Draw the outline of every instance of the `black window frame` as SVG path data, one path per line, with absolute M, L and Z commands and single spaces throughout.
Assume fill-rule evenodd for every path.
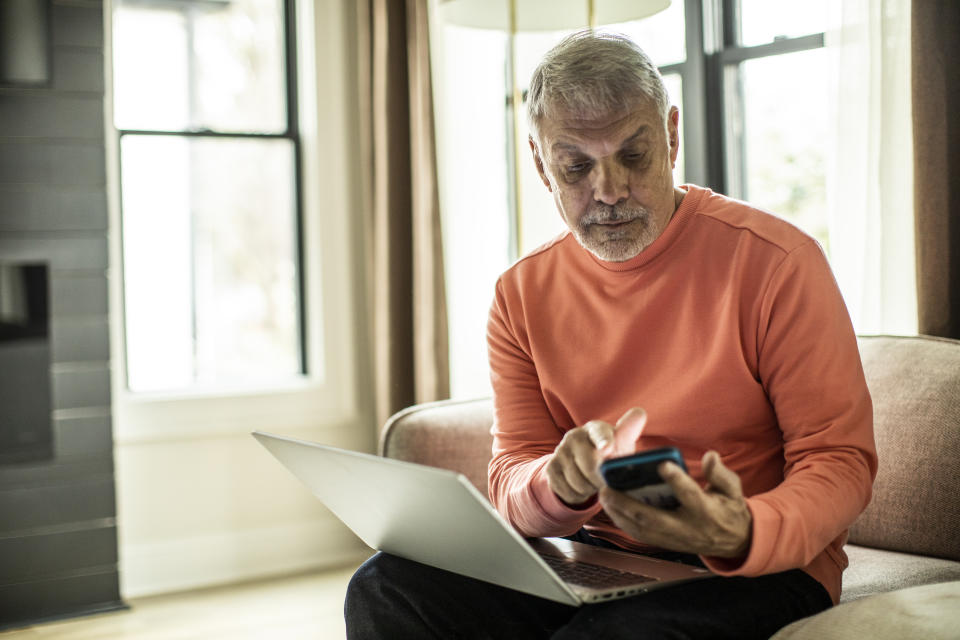
M 824 47 L 824 32 L 794 37 L 778 37 L 772 42 L 749 46 L 742 45 L 740 0 L 673 0 L 684 3 L 686 48 L 686 59 L 682 62 L 659 67 L 662 75 L 679 74 L 683 84 L 682 108 L 685 180 L 734 197 L 745 197 L 746 193 L 744 165 L 744 138 L 731 139 L 729 120 L 742 111 L 739 107 L 743 100 L 740 64 L 745 61 L 820 48 Z

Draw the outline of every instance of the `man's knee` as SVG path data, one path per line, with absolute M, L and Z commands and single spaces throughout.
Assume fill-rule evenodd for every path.
M 408 597 L 417 569 L 416 563 L 379 552 L 363 564 L 355 573 L 348 584 L 344 605 L 344 616 L 348 638 L 355 639 L 401 637 L 430 637 L 416 627 L 420 619 Z
M 400 558 L 386 554 L 378 553 L 366 561 L 354 574 L 348 584 L 345 603 L 345 609 L 349 612 L 352 608 L 368 606 L 371 601 L 383 600 L 387 591 L 399 592 L 403 590 L 396 582 L 405 575 L 402 565 L 411 563 Z

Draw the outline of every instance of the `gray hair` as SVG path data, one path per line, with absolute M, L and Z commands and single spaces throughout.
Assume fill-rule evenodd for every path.
M 591 30 L 583 30 L 568 36 L 547 53 L 532 75 L 527 100 L 527 116 L 531 131 L 538 139 L 539 123 L 559 111 L 575 114 L 598 116 L 631 109 L 638 99 L 651 100 L 658 109 L 665 122 L 669 111 L 669 98 L 659 71 L 642 49 L 626 36 L 612 33 L 598 33 Z

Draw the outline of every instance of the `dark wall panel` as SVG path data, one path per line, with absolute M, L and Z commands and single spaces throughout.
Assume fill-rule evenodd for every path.
M 104 516 L 99 508 L 91 509 L 91 504 L 106 504 L 103 489 L 104 478 L 114 473 L 112 451 L 78 455 L 63 455 L 58 453 L 54 461 L 34 462 L 26 462 L 15 465 L 0 465 L 0 485 L 4 486 L 4 491 L 0 492 L 0 504 L 5 504 L 9 507 L 16 506 L 24 500 L 23 491 L 29 490 L 71 485 L 78 482 L 83 485 L 84 493 L 79 499 L 86 501 L 85 513 L 97 512 L 93 519 L 104 517 L 113 518 L 112 513 Z M 8 526 L 5 520 L 0 526 L 0 539 L 4 534 L 15 530 L 14 523 Z M 89 525 L 89 519 L 85 517 L 73 524 Z M 29 494 L 26 499 L 32 499 L 44 494 Z M 51 526 L 51 523 L 35 525 L 39 527 Z M 62 525 L 64 522 L 56 522 L 52 525 Z M 19 518 L 19 514 L 12 514 Z M 40 533 L 39 529 L 33 533 Z
M 51 343 L 52 358 L 54 362 L 71 362 L 104 360 L 109 352 L 109 328 L 108 319 L 106 315 L 99 317 L 86 316 L 82 317 L 54 318 L 51 323 Z
M 5 514 L 0 529 L 0 533 L 23 532 L 32 529 L 41 529 L 68 524 L 115 517 L 113 478 L 112 473 L 106 475 L 94 475 L 81 479 L 75 479 L 67 484 L 26 488 L 15 488 L 0 492 L 0 512 Z M 86 554 L 86 549 L 75 550 L 81 557 Z M 41 558 L 35 558 L 34 562 L 40 562 Z
M 85 231 L 102 231 L 107 229 L 108 219 L 106 194 L 102 186 L 76 187 L 52 187 L 48 185 L 4 185 L 4 176 L 0 175 L 0 235 L 5 231 L 58 231 L 62 232 Z
M 5 574 L 15 581 L 34 581 L 57 576 L 65 572 L 81 571 L 92 566 L 106 566 L 115 565 L 117 561 L 116 534 L 115 526 L 108 525 L 74 531 L 61 532 L 25 537 L 0 539 L 0 562 L 5 568 Z M 85 553 L 76 553 L 81 548 Z
M 79 47 L 102 48 L 104 36 L 103 31 L 103 7 L 64 4 L 54 4 L 53 11 L 53 45 L 58 46 L 74 46 Z
M 62 91 L 76 91 L 102 93 L 104 89 L 104 79 L 103 56 L 99 50 L 86 50 L 69 47 L 55 47 L 53 54 L 53 88 Z
M 105 182 L 105 159 L 103 146 L 90 143 L 63 141 L 52 141 L 34 142 L 20 138 L 0 138 L 8 142 L 0 142 L 0 181 L 60 187 L 79 186 L 103 186 Z
M 104 137 L 102 97 L 94 93 L 87 96 L 65 95 L 44 92 L 39 94 L 20 97 L 0 96 L 0 136 L 18 138 L 52 138 L 90 140 L 102 144 Z
M 110 407 L 111 389 L 109 368 L 105 365 L 86 365 L 76 366 L 68 365 L 67 369 L 52 371 L 53 393 L 53 411 L 58 411 L 90 407 L 101 407 L 106 408 Z
M 35 621 L 122 607 L 118 585 L 110 372 L 108 225 L 104 106 L 104 5 L 96 0 L 51 0 L 48 57 L 52 77 L 45 86 L 0 86 L 0 263 L 37 263 L 47 265 L 49 329 L 39 381 L 50 379 L 42 411 L 48 416 L 52 443 L 44 455 L 0 464 L 0 629 L 20 626 Z M 0 382 L 26 400 L 41 401 L 38 387 L 19 384 L 27 372 L 14 372 Z
M 114 609 L 122 607 L 119 596 L 118 577 L 115 565 L 92 568 L 77 575 L 64 574 L 56 577 L 4 585 L 0 583 L 0 629 L 4 621 L 52 619 Z
M 0 234 L 0 259 L 18 261 L 47 261 L 53 270 L 88 270 L 102 272 L 108 267 L 107 238 L 105 234 L 89 233 L 70 235 L 33 234 L 6 232 Z
M 50 283 L 51 293 L 51 316 L 55 320 L 71 316 L 100 314 L 107 308 L 108 298 L 108 283 L 105 273 L 70 272 L 54 271 L 51 275 Z
M 53 421 L 55 448 L 58 457 L 62 459 L 71 459 L 78 458 L 95 462 L 99 465 L 101 459 L 105 460 L 104 466 L 97 466 L 94 472 L 109 473 L 112 469 L 112 426 L 109 414 L 74 417 L 55 417 Z

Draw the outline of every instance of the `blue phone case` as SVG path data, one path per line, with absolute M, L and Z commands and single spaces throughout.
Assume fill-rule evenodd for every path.
M 600 471 L 607 485 L 614 489 L 625 493 L 635 499 L 655 507 L 666 509 L 674 509 L 681 506 L 669 485 L 664 482 L 657 471 L 658 465 L 669 460 L 687 471 L 681 452 L 675 447 L 664 447 L 606 460 L 601 464 Z

